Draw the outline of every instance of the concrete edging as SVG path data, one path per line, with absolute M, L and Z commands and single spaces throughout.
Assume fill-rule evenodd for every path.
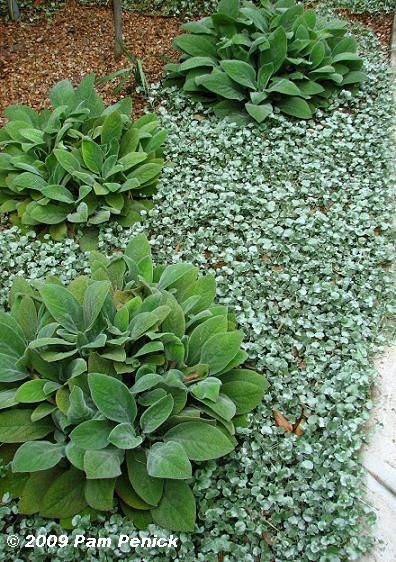
M 391 40 L 391 65 L 392 71 L 396 73 L 396 13 L 395 11 L 394 15 L 392 31 Z

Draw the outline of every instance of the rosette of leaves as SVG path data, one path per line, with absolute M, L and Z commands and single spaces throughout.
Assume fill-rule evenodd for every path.
M 178 85 L 185 94 L 210 106 L 218 116 L 241 122 L 252 120 L 260 124 L 277 108 L 283 113 L 297 118 L 310 119 L 318 108 L 327 108 L 332 94 L 341 89 L 350 89 L 354 91 L 367 76 L 361 70 L 363 62 L 357 53 L 356 39 L 347 34 L 346 22 L 341 20 L 329 20 L 318 16 L 313 9 L 307 9 L 293 0 L 261 0 L 260 7 L 246 1 L 241 5 L 239 0 L 221 0 L 216 13 L 199 21 L 185 24 L 181 27 L 190 33 L 175 38 L 174 46 L 183 53 L 179 64 L 166 64 L 167 83 Z
M 26 228 L 36 227 L 40 230 L 47 229 L 56 240 L 64 237 L 71 225 L 96 225 L 112 220 L 117 220 L 125 227 L 138 220 L 142 210 L 151 205 L 150 197 L 153 192 L 163 165 L 163 146 L 167 133 L 160 129 L 155 115 L 148 114 L 135 121 L 131 120 L 132 100 L 127 97 L 107 108 L 94 88 L 95 75 L 88 75 L 76 89 L 66 80 L 60 82 L 53 87 L 49 95 L 53 110 L 44 109 L 40 113 L 21 105 L 11 105 L 4 112 L 9 121 L 0 131 L 0 147 L 4 148 L 0 155 L 0 212 L 9 213 L 11 223 Z
M 236 447 L 235 426 L 246 424 L 246 414 L 258 405 L 267 386 L 265 378 L 252 370 L 241 367 L 248 355 L 241 349 L 242 337 L 226 307 L 214 303 L 216 287 L 212 275 L 199 276 L 197 268 L 185 263 L 153 266 L 149 243 L 142 234 L 131 240 L 124 254 L 108 258 L 97 252 L 90 253 L 91 275 L 78 277 L 66 287 L 56 278 L 32 282 L 17 277 L 9 294 L 10 312 L 0 312 L 0 441 L 4 443 L 0 450 L 4 462 L 13 460 L 0 488 L 20 496 L 19 508 L 22 513 L 39 513 L 45 517 L 65 519 L 82 512 L 112 509 L 115 496 L 125 514 L 141 529 L 152 521 L 171 530 L 192 531 L 196 515 L 195 501 L 190 485 L 195 464 L 225 456 Z

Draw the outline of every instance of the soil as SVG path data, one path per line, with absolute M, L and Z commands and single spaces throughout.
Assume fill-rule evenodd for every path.
M 346 10 L 339 10 L 338 12 L 340 16 L 350 19 L 354 22 L 358 22 L 372 29 L 378 37 L 380 41 L 386 48 L 390 48 L 392 31 L 393 18 L 393 14 L 380 14 L 382 13 L 372 14 L 367 13 L 359 14 L 352 14 Z
M 104 76 L 130 64 L 126 56 L 116 62 L 113 52 L 114 44 L 112 11 L 110 7 L 88 7 L 69 3 L 66 7 L 56 12 L 50 21 L 44 18 L 37 22 L 29 23 L 12 23 L 0 19 L 0 116 L 8 104 L 28 104 L 37 110 L 48 105 L 47 94 L 51 86 L 61 79 L 69 79 L 76 85 L 85 74 L 93 72 L 98 76 Z M 136 57 L 142 59 L 144 70 L 149 83 L 161 79 L 163 66 L 168 62 L 177 60 L 178 54 L 172 47 L 172 41 L 180 32 L 179 27 L 180 23 L 176 18 L 149 16 L 124 11 L 123 20 L 123 30 L 125 47 Z M 112 95 L 114 84 L 108 83 L 99 90 L 107 103 L 118 100 L 120 96 Z M 134 113 L 138 115 L 144 104 L 144 98 L 134 95 L 135 107 Z M 129 89 L 134 92 L 135 86 L 132 79 Z M 128 95 L 124 89 L 123 94 Z

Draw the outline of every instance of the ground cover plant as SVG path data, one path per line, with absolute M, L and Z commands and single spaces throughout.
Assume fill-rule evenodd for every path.
M 162 155 L 166 132 L 160 129 L 155 114 L 148 114 L 135 121 L 131 120 L 132 98 L 124 98 L 116 104 L 106 107 L 94 87 L 95 75 L 88 75 L 75 89 L 68 80 L 61 81 L 52 88 L 49 94 L 53 110 L 35 111 L 28 106 L 11 105 L 4 112 L 8 121 L 0 131 L 0 147 L 4 148 L 0 155 L 0 212 L 8 213 L 11 223 L 28 229 L 34 226 L 51 234 L 54 238 L 61 239 L 67 235 L 70 225 L 85 225 L 96 226 L 115 218 L 125 227 L 139 219 L 139 212 L 151 204 L 148 198 L 152 195 L 164 162 Z
M 91 276 L 80 276 L 65 287 L 56 277 L 33 285 L 18 276 L 10 292 L 11 312 L 0 314 L 0 439 L 3 444 L 0 454 L 12 457 L 10 471 L 2 485 L 20 496 L 19 510 L 26 514 L 39 513 L 46 517 L 63 519 L 71 517 L 88 508 L 107 512 L 113 508 L 113 495 L 117 494 L 123 510 L 139 529 L 153 522 L 173 531 L 193 531 L 196 517 L 195 500 L 188 483 L 192 477 L 192 461 L 200 463 L 227 455 L 236 445 L 234 422 L 246 425 L 246 415 L 260 403 L 266 387 L 265 378 L 251 370 L 238 368 L 248 357 L 240 348 L 242 337 L 226 307 L 214 305 L 216 285 L 212 275 L 197 278 L 198 269 L 189 263 L 153 267 L 150 248 L 145 236 L 136 236 L 129 242 L 124 255 L 109 259 L 98 253 L 90 254 Z
M 186 95 L 210 105 L 218 116 L 222 116 L 239 121 L 249 117 L 260 124 L 278 108 L 282 113 L 303 119 L 310 119 L 318 108 L 328 108 L 332 94 L 339 89 L 354 89 L 367 78 L 362 70 L 363 60 L 356 54 L 357 46 L 354 38 L 346 35 L 346 22 L 342 20 L 330 20 L 319 17 L 313 9 L 307 10 L 293 0 L 280 0 L 274 3 L 270 0 L 262 0 L 259 7 L 251 3 L 242 3 L 238 0 L 221 0 L 214 14 L 197 22 L 186 23 L 181 27 L 190 33 L 177 37 L 173 45 L 183 53 L 179 64 L 170 63 L 164 68 L 168 71 L 167 83 L 177 84 Z
M 362 12 L 375 13 L 382 12 L 389 13 L 396 10 L 396 0 L 324 0 L 320 3 L 331 8 L 341 8 L 349 10 L 354 13 L 364 13 Z
M 197 504 L 197 521 L 194 533 L 177 533 L 181 543 L 177 549 L 117 549 L 117 535 L 131 533 L 131 523 L 119 515 L 77 516 L 70 522 L 70 539 L 78 534 L 109 537 L 114 541 L 111 549 L 36 549 L 28 558 L 36 562 L 51 560 L 118 560 L 129 556 L 147 560 L 216 562 L 297 561 L 333 562 L 357 560 L 370 544 L 367 525 L 372 517 L 363 486 L 358 452 L 366 436 L 364 424 L 372 407 L 370 389 L 374 374 L 370 355 L 387 341 L 380 329 L 386 317 L 395 312 L 395 296 L 390 265 L 394 259 L 392 231 L 393 186 L 390 132 L 393 108 L 387 57 L 370 34 L 362 33 L 359 50 L 365 54 L 368 80 L 354 99 L 345 91 L 334 98 L 328 112 L 319 111 L 314 120 L 297 122 L 279 114 L 260 129 L 251 125 L 241 128 L 209 116 L 201 105 L 193 105 L 173 92 L 157 92 L 153 105 L 166 96 L 159 119 L 169 132 L 166 156 L 174 165 L 162 174 L 154 209 L 148 212 L 144 223 L 125 230 L 114 224 L 102 226 L 99 238 L 100 251 L 106 253 L 127 245 L 132 234 L 146 229 L 157 263 L 190 261 L 216 277 L 218 303 L 231 307 L 248 338 L 243 345 L 251 362 L 267 373 L 271 383 L 262 406 L 250 418 L 250 426 L 235 428 L 240 445 L 221 462 L 209 461 L 196 471 L 192 488 Z M 32 279 L 58 274 L 65 283 L 89 271 L 88 257 L 71 238 L 63 243 L 39 240 L 32 232 L 22 236 L 17 227 L 0 232 L 0 301 L 5 306 L 12 280 L 19 274 Z M 23 549 L 10 550 L 5 543 L 5 534 L 17 534 L 22 538 L 36 530 L 50 535 L 66 532 L 57 523 L 38 516 L 19 515 L 17 502 L 6 494 L 0 512 L 4 533 L 0 537 L 3 558 L 27 556 Z M 151 525 L 138 536 L 167 535 L 157 526 Z

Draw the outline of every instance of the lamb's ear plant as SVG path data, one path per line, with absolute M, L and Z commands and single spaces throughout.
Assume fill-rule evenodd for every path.
M 318 16 L 314 9 L 307 9 L 293 0 L 261 0 L 260 7 L 246 1 L 241 5 L 239 0 L 221 0 L 216 13 L 199 21 L 185 24 L 181 27 L 190 33 L 175 38 L 174 46 L 183 53 L 179 63 L 166 65 L 167 83 L 178 85 L 185 94 L 210 106 L 218 116 L 241 122 L 252 120 L 261 124 L 277 108 L 282 112 L 297 118 L 310 119 L 318 108 L 326 108 L 333 93 L 341 89 L 355 90 L 367 77 L 361 70 L 364 61 L 356 54 L 357 46 L 355 39 L 347 34 L 346 21 L 326 19 Z
M 33 227 L 41 231 L 49 231 L 53 238 L 60 239 L 66 235 L 69 227 L 87 224 L 93 226 L 115 219 L 126 227 L 139 219 L 141 211 L 152 204 L 150 200 L 163 165 L 163 146 L 166 136 L 165 131 L 161 130 L 155 114 L 148 114 L 134 121 L 131 117 L 132 99 L 126 98 L 107 108 L 94 88 L 94 75 L 88 75 L 76 89 L 65 79 L 53 87 L 49 95 L 53 110 L 35 111 L 29 107 L 20 105 L 11 105 L 4 112 L 9 121 L 0 131 L 0 147 L 4 148 L 0 155 L 0 212 L 8 213 L 11 223 L 26 229 Z
M 190 485 L 195 464 L 225 456 L 236 447 L 235 425 L 246 423 L 245 415 L 258 405 L 266 388 L 265 378 L 252 370 L 241 367 L 248 355 L 241 349 L 242 337 L 226 307 L 214 304 L 216 285 L 212 275 L 200 276 L 196 267 L 184 263 L 153 267 L 149 243 L 142 234 L 131 240 L 124 254 L 108 258 L 94 251 L 90 257 L 91 275 L 78 277 L 66 287 L 56 278 L 31 283 L 17 277 L 10 292 L 10 313 L 0 312 L 0 427 L 1 455 L 12 459 L 8 476 L 10 486 L 20 497 L 19 509 L 23 513 L 37 513 L 50 518 L 68 518 L 87 508 L 106 511 L 112 509 L 115 496 L 121 509 L 140 528 L 152 521 L 174 531 L 190 531 L 194 528 L 196 513 L 195 501 Z

